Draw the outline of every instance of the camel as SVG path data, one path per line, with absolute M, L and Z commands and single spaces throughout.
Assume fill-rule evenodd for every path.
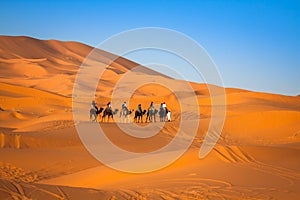
M 156 109 L 148 109 L 146 120 L 146 123 L 148 119 L 149 121 L 150 122 L 154 122 L 152 121 L 156 122 L 156 115 L 158 112 L 158 110 Z
M 143 115 L 145 115 L 147 111 L 145 110 L 142 111 L 144 112 L 140 112 L 136 110 L 135 112 L 134 121 L 134 122 L 139 123 L 141 121 L 142 124 L 143 122 L 143 118 L 142 120 Z
M 166 109 L 161 107 L 159 113 L 160 118 L 160 122 L 165 122 L 166 114 L 167 114 L 167 110 Z
M 134 109 L 130 110 L 126 108 L 126 109 L 121 110 L 120 113 L 120 117 L 124 123 L 125 121 L 126 123 L 126 119 L 129 124 L 131 120 L 130 119 L 130 115 L 133 113 Z
M 108 117 L 107 122 L 109 122 L 110 116 L 113 120 L 113 116 L 117 114 L 118 110 L 119 109 L 115 109 L 113 112 L 111 108 L 106 108 L 103 113 L 102 118 L 102 122 L 104 122 L 106 115 Z
M 100 112 L 102 112 L 104 108 L 100 107 L 102 108 L 96 110 L 94 109 L 90 109 L 90 121 L 93 122 L 97 122 L 98 115 L 102 113 Z

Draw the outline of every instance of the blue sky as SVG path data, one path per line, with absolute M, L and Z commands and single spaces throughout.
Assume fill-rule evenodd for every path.
M 0 35 L 24 35 L 42 39 L 54 39 L 80 42 L 94 46 L 111 36 L 120 32 L 135 28 L 150 27 L 160 27 L 172 29 L 183 33 L 192 38 L 205 48 L 217 65 L 222 76 L 225 86 L 252 90 L 290 95 L 300 95 L 300 1 L 283 0 L 239 1 L 230 0 L 226 1 L 217 0 L 191 1 L 166 1 L 162 0 L 142 1 L 71 1 L 65 0 L 41 1 L 1 0 L 0 25 Z

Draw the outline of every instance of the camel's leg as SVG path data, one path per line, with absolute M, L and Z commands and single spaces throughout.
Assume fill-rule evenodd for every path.
M 95 114 L 95 122 L 98 122 L 98 114 Z
M 90 117 L 90 121 L 93 122 L 94 121 L 93 114 L 91 114 Z

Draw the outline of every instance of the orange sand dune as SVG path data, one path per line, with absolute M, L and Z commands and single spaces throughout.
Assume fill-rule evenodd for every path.
M 98 49 L 94 62 L 100 67 L 107 67 L 97 88 L 96 99 L 98 105 L 104 107 L 111 97 L 115 84 L 128 74 L 136 78 L 156 81 L 145 85 L 137 87 L 128 103 L 130 109 L 136 109 L 140 102 L 146 110 L 152 100 L 157 108 L 164 100 L 172 113 L 172 122 L 151 124 L 145 123 L 137 125 L 161 130 L 154 136 L 146 139 L 133 137 L 126 134 L 113 122 L 100 124 L 111 142 L 123 149 L 132 152 L 151 152 L 169 144 L 176 135 L 180 122 L 189 125 L 196 121 L 197 112 L 188 106 L 183 112 L 178 99 L 174 92 L 187 99 L 196 94 L 200 111 L 200 124 L 193 142 L 185 154 L 173 164 L 155 172 L 143 174 L 132 174 L 116 171 L 97 161 L 84 147 L 75 129 L 72 112 L 72 90 L 76 74 L 81 64 L 93 48 L 76 42 L 64 42 L 53 40 L 45 41 L 27 37 L 0 36 L 0 43 L 0 171 L 0 199 L 164 199 L 299 199 L 300 193 L 300 97 L 262 93 L 232 88 L 225 89 L 227 104 L 225 124 L 220 138 L 210 154 L 202 160 L 197 157 L 209 125 L 212 107 L 210 94 L 208 89 L 216 86 L 194 83 L 189 83 L 195 92 L 184 92 L 183 81 L 178 81 L 144 67 L 139 67 L 137 71 L 133 70 L 138 64 L 123 58 L 115 59 L 114 55 Z M 87 111 L 80 123 L 89 123 L 89 105 L 82 105 L 87 107 Z M 136 87 L 136 79 L 122 84 L 123 88 Z M 120 109 L 123 98 L 111 103 L 114 107 Z M 83 84 L 87 86 L 95 81 L 87 75 Z M 133 130 L 132 123 L 121 125 L 127 130 Z M 159 82 L 167 82 L 173 89 L 157 84 Z M 121 88 L 119 94 L 126 95 L 126 91 Z M 122 120 L 116 114 L 114 121 Z M 139 161 L 132 159 L 133 164 Z

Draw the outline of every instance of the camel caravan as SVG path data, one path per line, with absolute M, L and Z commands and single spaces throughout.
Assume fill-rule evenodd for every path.
M 123 103 L 121 109 L 112 109 L 111 104 L 112 103 L 108 102 L 106 108 L 100 107 L 99 108 L 93 100 L 91 104 L 90 115 L 90 121 L 93 122 L 98 122 L 98 117 L 100 117 L 102 122 L 109 122 L 111 117 L 112 120 L 117 114 L 119 111 L 119 118 L 121 122 L 130 123 L 131 121 L 131 114 L 135 113 L 134 114 L 134 123 L 139 123 L 156 122 L 156 117 L 158 113 L 159 117 L 159 122 L 171 121 L 171 111 L 166 107 L 166 103 L 164 102 L 160 104 L 160 106 L 159 110 L 155 109 L 153 102 L 152 102 L 147 110 L 143 110 L 141 105 L 140 103 L 134 113 L 134 109 L 128 109 L 126 102 Z M 146 118 L 143 122 L 143 118 L 146 114 Z

